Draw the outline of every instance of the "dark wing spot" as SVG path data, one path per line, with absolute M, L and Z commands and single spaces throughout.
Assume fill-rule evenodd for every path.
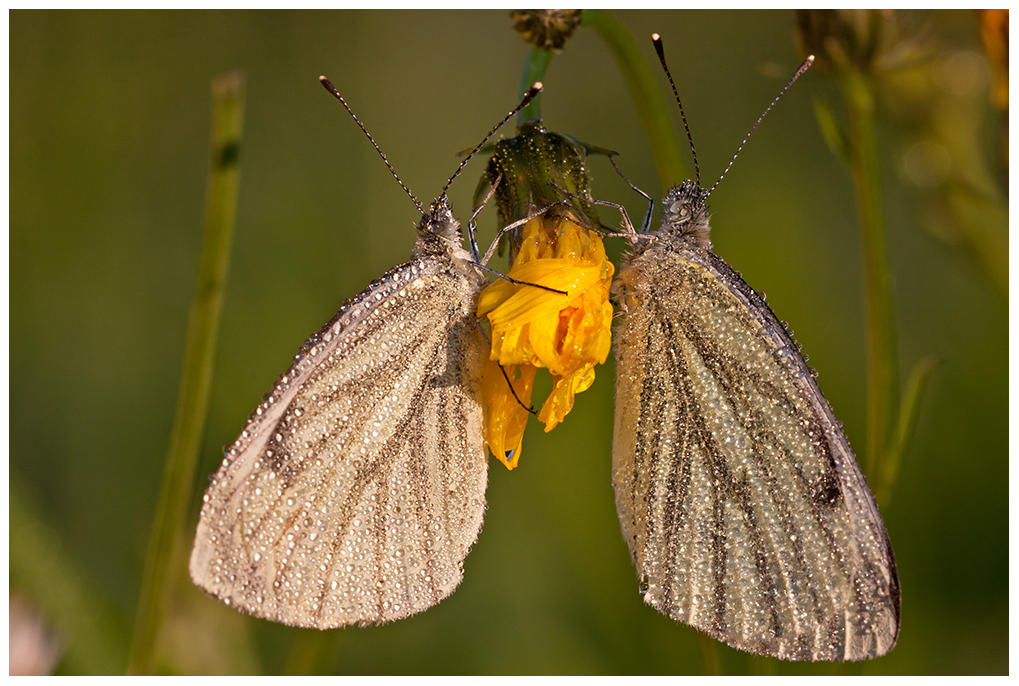
M 832 508 L 839 504 L 843 499 L 842 487 L 837 474 L 834 470 L 826 470 L 814 485 L 811 495 L 813 502 L 820 507 Z

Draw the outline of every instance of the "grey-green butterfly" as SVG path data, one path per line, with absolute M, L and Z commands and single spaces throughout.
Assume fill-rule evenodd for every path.
M 711 251 L 707 196 L 697 178 L 668 191 L 661 228 L 648 234 L 649 219 L 632 239 L 633 252 L 622 263 L 617 286 L 622 310 L 616 336 L 617 384 L 612 478 L 622 530 L 634 559 L 645 603 L 738 649 L 791 660 L 857 660 L 882 655 L 893 648 L 899 631 L 900 597 L 894 555 L 874 500 L 843 431 L 792 338 L 764 301 L 727 263 Z M 654 41 L 664 66 L 660 38 Z
M 245 612 L 285 624 L 323 629 L 353 624 L 376 624 L 399 619 L 429 608 L 453 592 L 463 577 L 463 562 L 480 529 L 485 508 L 487 473 L 479 379 L 488 351 L 474 313 L 478 293 L 487 284 L 472 236 L 470 253 L 462 247 L 462 232 L 445 195 L 452 180 L 495 131 L 541 90 L 540 82 L 462 163 L 418 225 L 412 260 L 391 270 L 348 301 L 320 332 L 310 338 L 252 415 L 206 490 L 190 564 L 191 579 L 204 591 Z M 378 145 L 325 77 L 322 84 L 341 101 L 378 151 Z

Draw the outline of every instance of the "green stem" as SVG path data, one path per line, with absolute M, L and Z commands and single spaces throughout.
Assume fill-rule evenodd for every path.
M 544 80 L 549 65 L 554 53 L 549 50 L 540 50 L 532 47 L 527 57 L 521 79 L 519 98 L 522 99 L 527 91 L 535 82 Z M 541 119 L 540 110 L 540 101 L 541 95 L 538 95 L 524 108 L 518 114 L 518 125 L 531 120 L 537 121 Z
M 664 189 L 678 185 L 687 177 L 687 170 L 665 103 L 662 98 L 652 71 L 634 39 L 620 22 L 605 10 L 583 10 L 581 26 L 596 30 L 605 42 L 619 66 L 637 111 L 652 152 L 659 178 Z
M 869 78 L 851 63 L 840 70 L 841 84 L 846 97 L 849 115 L 849 141 L 850 165 L 855 185 L 860 216 L 863 247 L 866 296 L 867 373 L 868 409 L 867 471 L 875 492 L 881 491 L 882 459 L 889 445 L 898 403 L 897 353 L 890 271 L 880 189 L 880 174 L 874 122 L 873 86 Z
M 184 544 L 182 539 L 207 412 L 216 344 L 231 249 L 239 178 L 238 152 L 243 118 L 243 78 L 234 72 L 213 80 L 213 116 L 210 169 L 207 186 L 204 236 L 200 266 L 190 312 L 184 359 L 174 422 L 158 505 L 150 537 L 128 668 L 130 674 L 148 674 L 153 672 L 156 643 L 170 589 L 177 578 L 176 571 L 169 568 L 175 547 Z

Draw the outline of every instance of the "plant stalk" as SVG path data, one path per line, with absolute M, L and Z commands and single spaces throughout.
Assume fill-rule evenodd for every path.
M 860 217 L 866 296 L 867 389 L 868 393 L 866 470 L 874 493 L 882 492 L 883 457 L 889 446 L 897 413 L 899 388 L 896 338 L 890 270 L 880 188 L 880 171 L 875 129 L 873 83 L 856 66 L 849 64 L 840 69 L 841 84 L 847 101 L 849 124 L 849 161 L 855 187 Z
M 181 570 L 169 569 L 175 546 L 185 545 L 183 534 L 208 408 L 215 350 L 228 271 L 234 226 L 239 180 L 238 154 L 243 122 L 244 84 L 240 73 L 231 73 L 213 80 L 213 115 L 202 255 L 189 317 L 185 351 L 175 416 L 156 514 L 150 537 L 128 666 L 128 674 L 151 674 L 155 667 L 155 649 L 171 589 Z
M 620 22 L 605 10 L 583 10 L 581 26 L 593 29 L 601 36 L 618 64 L 636 108 L 651 150 L 662 187 L 662 196 L 667 188 L 679 185 L 687 176 L 687 168 L 683 160 L 673 126 L 653 73 L 634 39 Z
M 549 65 L 554 53 L 550 50 L 540 50 L 532 47 L 527 57 L 521 79 L 519 96 L 521 100 L 535 82 L 544 80 Z M 540 108 L 541 93 L 531 100 L 529 104 L 518 113 L 518 126 L 528 121 L 536 121 L 541 119 Z

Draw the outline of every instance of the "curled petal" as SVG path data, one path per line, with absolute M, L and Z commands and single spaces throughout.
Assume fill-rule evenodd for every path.
M 492 454 L 511 470 L 517 466 L 522 446 L 522 439 L 528 416 L 527 408 L 530 404 L 534 381 L 537 368 L 531 365 L 513 366 L 505 369 L 507 375 L 503 374 L 498 363 L 490 359 L 486 363 L 482 379 L 482 394 L 485 406 L 485 439 Z M 512 391 L 506 379 L 512 379 Z

